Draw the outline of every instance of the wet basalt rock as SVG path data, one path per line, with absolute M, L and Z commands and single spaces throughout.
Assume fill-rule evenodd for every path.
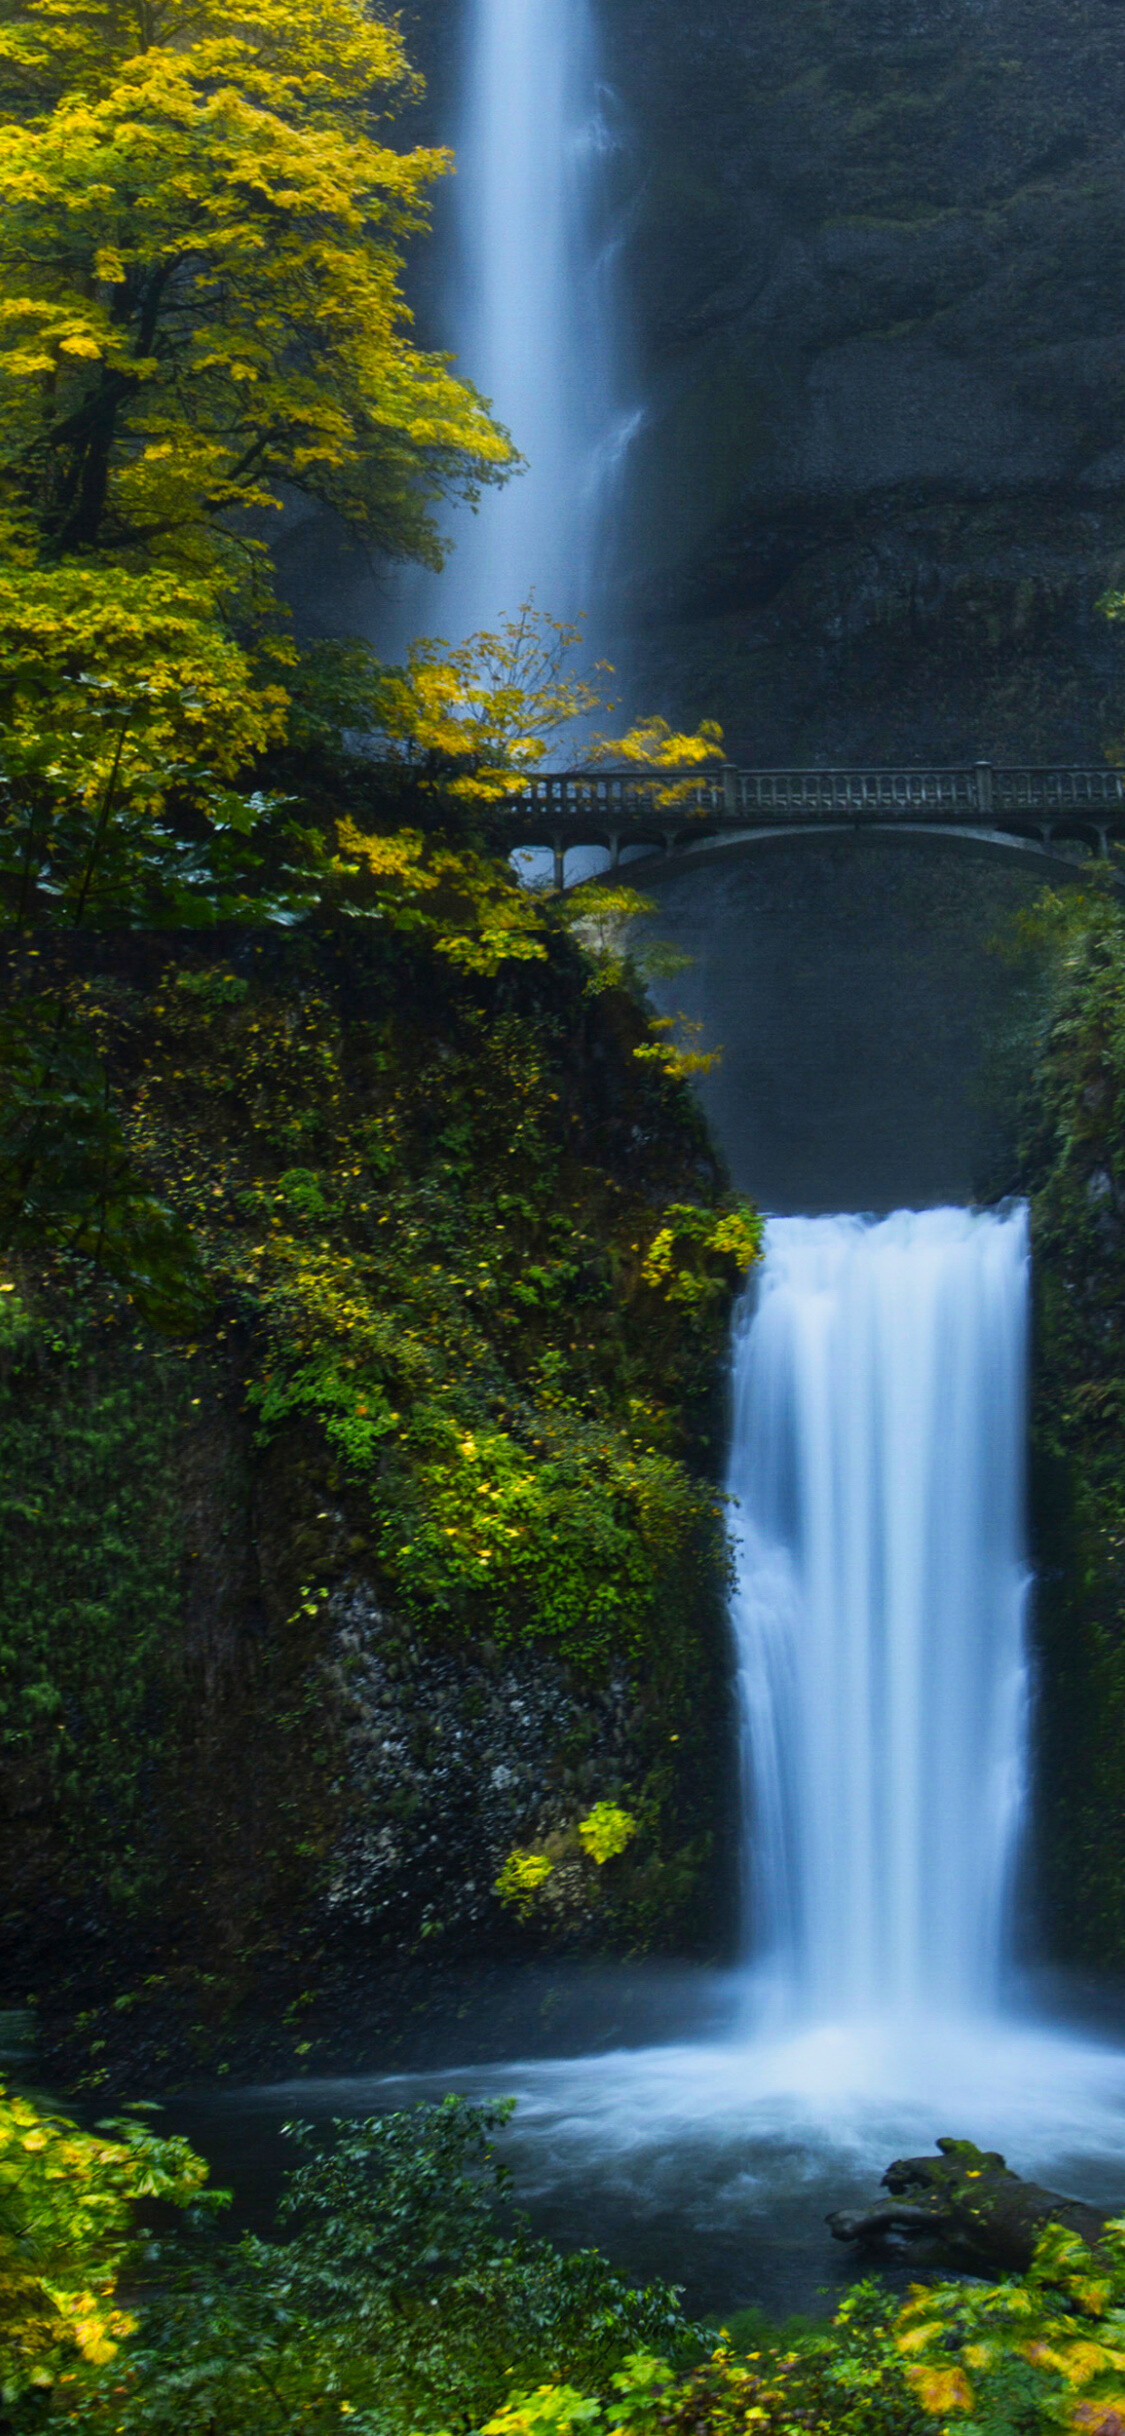
M 639 1711 L 623 1675 L 577 1692 L 564 1665 L 542 1653 L 427 1646 L 397 1629 L 363 1581 L 352 1581 L 335 1592 L 330 1609 L 333 1636 L 325 1669 L 329 1694 L 342 1726 L 347 1781 L 342 1830 L 329 1860 L 322 1907 L 335 1936 L 354 1928 L 390 1936 L 437 1937 L 457 1948 L 485 1929 L 494 1941 L 500 1922 L 494 1883 L 512 1848 L 533 1848 L 552 1860 L 552 1872 L 536 1895 L 535 1914 L 553 1938 L 590 1936 L 606 1921 L 608 1889 L 597 1866 L 585 1859 L 575 1830 L 594 1800 L 623 1796 L 642 1766 Z

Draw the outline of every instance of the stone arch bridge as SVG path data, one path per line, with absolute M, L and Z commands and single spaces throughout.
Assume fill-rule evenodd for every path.
M 551 852 L 556 890 L 565 886 L 565 853 L 575 847 L 602 847 L 615 870 L 626 848 L 681 858 L 702 849 L 800 833 L 880 830 L 958 833 L 1048 851 L 1079 847 L 1103 859 L 1116 839 L 1125 839 L 1125 771 L 1103 767 L 1004 767 L 982 761 L 958 768 L 753 770 L 724 765 L 720 769 L 625 773 L 591 770 L 535 774 L 498 809 L 497 818 L 510 849 Z

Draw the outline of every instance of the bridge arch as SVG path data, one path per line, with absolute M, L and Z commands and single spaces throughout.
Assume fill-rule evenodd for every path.
M 873 837 L 902 839 L 907 845 L 941 837 L 956 851 L 964 850 L 1042 865 L 1043 876 L 1075 875 L 1106 852 L 1099 835 L 1088 824 L 1059 830 L 1046 837 L 1038 830 L 992 829 L 977 827 L 887 823 L 858 833 L 849 823 L 827 823 L 800 828 L 750 828 L 700 836 L 687 833 L 670 846 L 665 838 L 653 837 L 642 849 L 603 867 L 617 875 L 636 875 L 638 887 L 644 888 L 655 872 L 709 866 L 762 851 L 815 848 L 832 838 Z M 563 884 L 567 892 L 593 874 L 575 863 L 587 847 L 611 855 L 610 840 L 592 834 L 578 845 L 566 843 Z M 546 839 L 539 841 L 539 853 L 548 857 L 552 851 Z M 641 841 L 630 839 L 630 850 Z

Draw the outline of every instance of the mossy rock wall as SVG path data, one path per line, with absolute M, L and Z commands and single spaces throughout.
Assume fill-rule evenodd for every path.
M 1039 983 L 1029 989 L 1025 1063 L 1032 1071 L 1022 1142 L 1009 1179 L 1030 1198 L 1035 1299 L 1032 1430 L 1034 1720 L 1033 1849 L 1027 1874 L 1028 1913 L 1041 1951 L 1119 1974 L 1125 1966 L 1125 1373 L 1125 1185 L 1121 1149 L 1125 1111 L 1125 925 L 1115 899 L 1095 898 L 1050 958 L 1046 998 Z
M 423 951 L 329 937 L 301 942 L 103 942 L 55 977 L 103 1040 L 138 1158 L 200 1244 L 210 1294 L 193 1338 L 160 1338 L 105 1279 L 66 1257 L 9 1266 L 0 1298 L 0 1827 L 5 1975 L 17 1995 L 36 1985 L 185 1986 L 220 2010 L 308 1977 L 313 1956 L 719 1949 L 728 1927 L 722 1885 L 730 1743 L 720 1504 L 724 1342 L 736 1268 L 698 1238 L 727 1202 L 724 1180 L 687 1091 L 633 1051 L 648 1038 L 645 1017 L 623 989 L 587 990 L 587 971 L 562 940 L 535 972 L 464 982 Z M 497 1902 L 493 1883 L 513 1846 L 552 1858 L 543 1896 L 523 1920 Z M 628 1852 L 600 1867 L 584 1852 L 577 1825 L 599 1799 L 625 1805 L 637 1824 Z M 693 1224 L 665 1274 L 645 1280 L 647 1246 L 686 1209 Z

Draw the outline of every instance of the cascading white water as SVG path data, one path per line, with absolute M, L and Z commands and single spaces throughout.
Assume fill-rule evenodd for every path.
M 1028 1261 L 1026 1217 L 943 1209 L 867 1222 L 852 1216 L 772 1221 L 763 1270 L 738 1338 L 730 1488 L 738 1500 L 739 1562 L 734 1609 L 748 1784 L 749 1894 L 753 1945 L 797 2018 L 835 2020 L 925 2010 L 964 2014 L 994 2002 L 1023 1779 L 1026 1563 L 1023 1508 Z
M 595 535 L 615 436 L 609 376 L 611 305 L 597 226 L 601 164 L 609 143 L 589 0 L 469 0 L 464 111 L 456 142 L 457 309 L 453 338 L 460 364 L 510 429 L 529 470 L 453 521 L 454 555 L 428 607 L 454 639 L 511 615 L 533 589 L 539 606 L 564 619 L 591 608 Z

